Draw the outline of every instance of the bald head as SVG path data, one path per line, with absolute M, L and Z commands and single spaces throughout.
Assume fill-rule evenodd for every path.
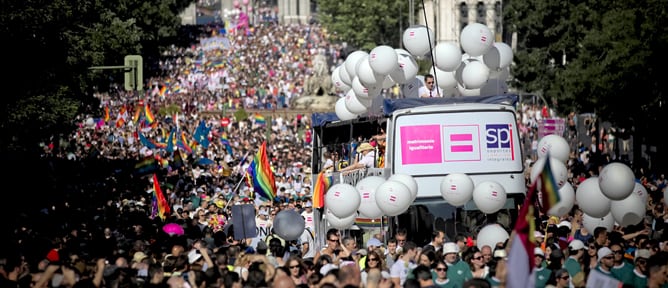
M 272 287 L 280 287 L 291 288 L 295 288 L 296 286 L 293 280 L 288 276 L 282 273 L 280 273 L 275 276 Z

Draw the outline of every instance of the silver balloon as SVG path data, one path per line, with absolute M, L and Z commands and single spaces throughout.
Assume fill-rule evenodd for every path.
M 276 234 L 285 240 L 289 241 L 298 239 L 304 231 L 305 227 L 305 222 L 301 215 L 294 210 L 284 210 L 277 213 L 274 219 L 273 224 L 273 229 Z

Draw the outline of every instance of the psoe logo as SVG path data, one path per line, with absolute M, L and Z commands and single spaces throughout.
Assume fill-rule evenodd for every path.
M 486 144 L 487 148 L 491 149 L 498 148 L 511 148 L 512 142 L 512 129 L 511 125 L 507 124 L 487 124 L 486 127 Z

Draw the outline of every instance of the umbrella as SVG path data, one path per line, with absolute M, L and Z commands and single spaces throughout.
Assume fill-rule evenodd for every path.
M 162 227 L 163 231 L 171 236 L 176 235 L 180 236 L 184 234 L 184 229 L 179 224 L 175 223 L 169 223 L 165 225 Z
M 197 161 L 197 164 L 204 166 L 213 165 L 215 164 L 215 160 L 214 162 L 213 160 L 203 157 Z

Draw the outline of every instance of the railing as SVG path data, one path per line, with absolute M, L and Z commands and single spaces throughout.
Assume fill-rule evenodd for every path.
M 369 176 L 385 176 L 385 169 L 381 168 L 361 168 L 344 173 L 338 172 L 333 172 L 334 184 L 339 183 L 345 183 L 354 186 L 361 180 Z

